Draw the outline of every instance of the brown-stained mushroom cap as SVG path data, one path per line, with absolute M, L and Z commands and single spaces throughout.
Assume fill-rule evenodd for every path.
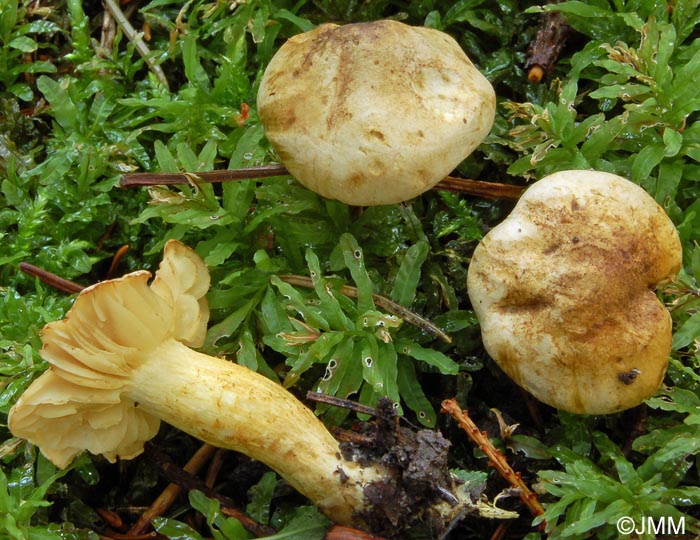
M 474 66 L 453 38 L 435 29 L 409 26 L 395 21 L 382 21 L 343 25 L 325 24 L 288 40 L 271 60 L 261 81 L 257 101 L 258 111 L 267 137 L 290 173 L 308 188 L 326 197 L 357 205 L 391 204 L 410 199 L 431 188 L 446 176 L 480 144 L 490 131 L 495 115 L 495 93 L 489 82 Z
M 526 191 L 510 215 L 483 238 L 473 255 L 468 274 L 468 293 L 480 322 L 484 346 L 506 374 L 541 401 L 570 412 L 586 414 L 607 414 L 633 407 L 655 393 L 661 383 L 667 367 L 671 344 L 671 316 L 656 296 L 654 288 L 673 279 L 681 268 L 682 250 L 676 229 L 661 207 L 640 187 L 616 175 L 592 171 L 562 171 L 543 178 Z

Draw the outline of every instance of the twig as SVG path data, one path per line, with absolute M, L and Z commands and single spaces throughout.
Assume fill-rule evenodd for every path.
M 227 170 L 208 171 L 192 173 L 128 173 L 121 176 L 119 184 L 122 188 L 144 186 L 189 184 L 192 174 L 200 181 L 206 183 L 215 183 L 285 175 L 289 173 L 283 165 L 275 164 L 258 166 Z
M 107 279 L 111 279 L 114 274 L 119 263 L 123 257 L 129 249 L 129 245 L 123 245 L 118 249 L 113 258 L 109 268 L 106 275 Z
M 509 200 L 518 200 L 524 191 L 524 187 L 515 185 L 459 178 L 449 176 L 437 184 L 434 189 L 447 192 L 462 193 L 483 198 Z
M 544 428 L 544 423 L 540 409 L 540 403 L 529 393 L 520 387 L 518 388 L 529 413 L 532 421 L 536 428 L 541 432 Z
M 271 164 L 237 169 L 199 172 L 195 173 L 126 173 L 120 179 L 120 187 L 129 187 L 159 185 L 173 185 L 189 183 L 188 174 L 194 174 L 200 182 L 215 183 L 267 177 L 288 175 L 289 173 L 283 165 L 277 164 Z M 523 190 L 520 186 L 452 177 L 448 176 L 433 189 L 495 199 L 517 200 L 521 195 Z
M 633 409 L 629 413 L 632 417 L 631 428 L 627 436 L 624 444 L 622 448 L 622 452 L 625 457 L 628 457 L 632 450 L 632 446 L 635 439 L 642 435 L 645 431 L 645 426 L 648 415 L 648 405 L 644 404 Z
M 173 484 L 178 486 L 183 491 L 188 492 L 194 490 L 198 490 L 208 497 L 219 501 L 221 505 L 221 512 L 228 516 L 236 518 L 247 531 L 258 537 L 263 537 L 273 535 L 276 531 L 271 527 L 261 524 L 257 522 L 240 510 L 235 507 L 235 503 L 229 498 L 218 493 L 207 485 L 206 481 L 201 480 L 195 476 L 193 472 L 187 470 L 179 467 L 168 461 L 166 456 L 159 451 L 154 447 L 150 447 L 149 451 L 154 459 L 161 464 L 162 472 L 165 478 Z M 220 455 L 218 447 L 215 452 L 213 459 Z
M 165 88 L 169 90 L 169 84 L 166 76 L 162 69 L 156 62 L 150 50 L 143 39 L 141 34 L 137 32 L 128 20 L 115 0 L 104 0 L 105 6 L 129 40 L 134 43 L 137 50 L 144 59 L 151 70 Z
M 452 343 L 452 339 L 444 332 L 432 323 L 406 308 L 394 302 L 383 296 L 376 294 L 371 294 L 375 304 L 386 311 L 399 317 L 411 324 L 437 337 L 448 344 Z M 279 279 L 289 284 L 307 288 L 313 288 L 313 282 L 309 277 L 296 275 L 278 275 Z M 339 290 L 340 293 L 350 298 L 358 298 L 358 291 L 356 287 L 344 285 Z
M 504 479 L 517 489 L 521 500 L 535 517 L 544 513 L 544 509 L 539 502 L 537 496 L 523 481 L 520 474 L 511 468 L 503 454 L 493 446 L 487 434 L 481 431 L 468 415 L 467 411 L 461 410 L 455 398 L 442 401 L 442 411 L 451 415 L 458 423 L 473 443 L 477 445 L 480 450 L 486 454 L 489 459 L 489 464 L 495 468 Z
M 129 534 L 123 534 L 112 531 L 107 535 L 100 535 L 101 540 L 145 540 L 154 539 L 158 537 L 157 533 L 153 532 L 135 535 Z
M 232 501 L 227 504 L 217 497 L 211 497 L 219 499 L 222 502 L 221 511 L 224 515 L 237 519 L 245 529 L 256 537 L 265 537 L 274 535 L 277 532 L 272 527 L 258 523 L 246 514 L 232 505 Z M 208 497 L 212 495 L 205 492 Z
M 572 30 L 566 23 L 560 12 L 556 11 L 549 11 L 542 14 L 541 22 L 535 38 L 528 48 L 527 52 L 525 68 L 528 72 L 528 81 L 535 83 L 541 82 L 544 77 L 549 74 L 559 58 L 566 43 L 568 37 Z M 562 0 L 554 0 L 554 5 Z
M 108 51 L 112 49 L 116 31 L 116 25 L 114 19 L 109 10 L 105 10 L 103 14 L 103 18 L 100 41 L 100 48 L 104 51 Z
M 224 459 L 225 454 L 226 456 L 226 450 L 219 448 L 213 457 L 210 463 L 205 476 L 205 483 L 208 488 L 213 488 L 216 482 L 219 473 L 223 465 Z
M 129 535 L 136 535 L 143 534 L 151 525 L 151 520 L 163 514 L 174 502 L 180 492 L 180 487 L 172 482 L 165 489 L 151 505 L 141 516 L 128 532 Z M 201 470 L 212 456 L 216 452 L 217 448 L 204 443 L 183 468 L 187 472 L 194 474 Z
M 118 533 L 113 531 L 106 535 L 100 535 L 101 540 L 147 540 L 150 538 L 157 538 L 158 534 L 154 532 L 151 532 L 143 534 L 126 534 Z
M 76 283 L 58 276 L 48 271 L 29 263 L 21 262 L 19 266 L 20 271 L 32 276 L 62 292 L 70 294 L 78 293 L 84 289 L 84 287 Z
M 501 522 L 497 527 L 491 536 L 489 540 L 502 540 L 504 539 L 508 529 L 511 525 L 511 522 Z
M 95 512 L 111 527 L 114 529 L 120 529 L 124 526 L 123 521 L 117 513 L 107 509 L 103 508 L 95 508 Z
M 381 537 L 356 529 L 344 526 L 335 525 L 325 534 L 324 540 L 386 540 Z
M 330 405 L 350 410 L 362 414 L 366 414 L 372 416 L 378 416 L 380 413 L 376 408 L 361 404 L 357 402 L 317 392 L 308 391 L 306 395 L 307 400 Z

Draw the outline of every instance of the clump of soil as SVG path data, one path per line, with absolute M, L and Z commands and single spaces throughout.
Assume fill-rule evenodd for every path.
M 456 504 L 458 500 L 452 495 L 454 479 L 449 473 L 447 465 L 450 442 L 443 437 L 440 432 L 426 429 L 416 431 L 400 426 L 391 399 L 381 398 L 377 405 L 377 421 L 362 423 L 362 437 L 352 442 L 341 442 L 341 451 L 345 459 L 367 463 L 382 463 L 389 472 L 386 478 L 369 484 L 364 491 L 368 504 L 359 516 L 373 532 L 389 537 L 397 537 L 401 531 L 421 521 L 432 529 L 441 529 L 445 526 L 440 516 L 430 509 L 436 504 L 443 501 L 449 504 Z

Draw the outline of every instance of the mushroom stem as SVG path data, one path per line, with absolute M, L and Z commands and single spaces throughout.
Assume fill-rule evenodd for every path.
M 253 371 L 229 361 L 199 353 L 173 339 L 164 342 L 149 353 L 148 358 L 133 370 L 125 392 L 143 410 L 209 444 L 238 451 L 269 466 L 277 472 L 292 486 L 311 500 L 327 515 L 338 523 L 351 523 L 353 513 L 363 508 L 363 488 L 371 481 L 383 477 L 383 471 L 375 466 L 364 467 L 341 458 L 339 444 L 311 410 L 306 407 L 280 385 Z

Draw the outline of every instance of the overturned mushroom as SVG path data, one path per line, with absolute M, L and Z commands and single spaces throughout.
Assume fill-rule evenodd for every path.
M 486 235 L 473 254 L 468 275 L 468 292 L 481 326 L 484 345 L 489 354 L 514 381 L 545 403 L 570 412 L 589 414 L 612 413 L 633 407 L 652 395 L 663 381 L 671 345 L 671 317 L 654 292 L 656 287 L 673 279 L 680 270 L 682 254 L 678 233 L 660 206 L 642 188 L 614 174 L 590 171 L 563 171 L 544 178 L 527 190 L 510 215 Z
M 382 475 L 382 469 L 342 460 L 337 442 L 310 410 L 274 381 L 229 361 L 201 354 L 188 347 L 202 345 L 209 313 L 204 297 L 209 285 L 208 271 L 195 252 L 172 240 L 166 247 L 163 261 L 150 287 L 148 272 L 140 271 L 87 288 L 78 297 L 65 319 L 45 326 L 41 354 L 52 366 L 27 389 L 10 412 L 9 427 L 13 433 L 37 445 L 48 459 L 63 468 L 83 449 L 110 459 L 134 457 L 143 451 L 143 444 L 157 433 L 161 419 L 211 444 L 239 451 L 270 466 L 336 521 L 349 524 L 354 511 L 362 506 L 364 485 Z
M 388 515 L 380 499 L 391 496 L 394 504 L 409 500 L 420 510 L 446 522 L 467 505 L 474 508 L 467 493 L 456 490 L 446 465 L 447 442 L 436 432 L 408 437 L 418 449 L 423 439 L 430 448 L 444 446 L 437 470 L 416 471 L 408 451 L 388 451 L 389 458 L 355 461 L 311 411 L 280 385 L 253 371 L 221 358 L 208 356 L 189 348 L 203 345 L 209 310 L 204 296 L 209 286 L 209 275 L 203 262 L 193 251 L 177 241 L 167 243 L 163 260 L 149 287 L 150 273 L 141 271 L 83 289 L 64 320 L 48 324 L 43 330 L 41 354 L 51 367 L 31 384 L 9 413 L 9 427 L 14 434 L 36 444 L 45 456 L 59 467 L 65 467 L 84 449 L 112 460 L 140 455 L 144 443 L 157 433 L 160 419 L 210 444 L 239 451 L 270 466 L 335 522 L 346 524 L 382 524 Z M 409 498 L 399 493 L 404 482 L 418 482 Z M 408 509 L 400 519 L 413 520 L 419 510 Z M 452 490 L 454 494 L 448 505 L 441 497 Z
M 446 176 L 480 144 L 490 131 L 495 115 L 495 93 L 489 82 L 474 66 L 453 38 L 435 29 L 409 26 L 395 21 L 383 21 L 344 25 L 324 24 L 309 32 L 293 37 L 282 46 L 270 62 L 261 81 L 257 101 L 258 111 L 267 136 L 288 171 L 307 187 L 326 197 L 357 205 L 392 204 L 412 198 L 431 188 Z

